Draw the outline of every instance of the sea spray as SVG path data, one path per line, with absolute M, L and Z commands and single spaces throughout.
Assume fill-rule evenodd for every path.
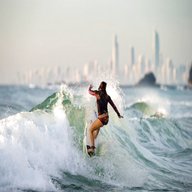
M 26 92 L 30 97 L 24 97 L 23 101 L 24 107 L 29 109 L 33 107 L 32 112 L 24 112 L 18 111 L 17 113 L 0 120 L 0 191 L 18 191 L 22 190 L 29 191 L 128 191 L 136 190 L 147 191 L 163 190 L 176 191 L 190 191 L 192 186 L 191 179 L 192 168 L 191 160 L 192 156 L 191 143 L 192 134 L 191 129 L 192 120 L 191 109 L 191 91 L 152 89 L 153 97 L 148 99 L 143 99 L 149 92 L 148 90 L 132 88 L 120 89 L 116 83 L 108 84 L 108 91 L 117 106 L 123 113 L 124 119 L 119 119 L 114 111 L 109 105 L 109 111 L 110 117 L 108 125 L 101 128 L 98 140 L 102 145 L 102 149 L 100 156 L 96 156 L 92 158 L 85 156 L 82 149 L 83 129 L 87 120 L 87 113 L 96 108 L 95 103 L 95 98 L 90 96 L 87 92 L 87 87 L 69 87 L 62 88 L 55 92 L 44 88 L 24 89 L 20 88 L 20 94 L 19 103 L 15 99 L 11 101 L 17 105 L 22 102 L 22 97 Z M 162 116 L 153 115 L 158 111 L 159 107 L 165 109 L 166 114 Z M 152 113 L 147 113 L 145 109 L 153 110 Z M 45 101 L 38 105 L 38 100 Z M 96 88 L 98 83 L 94 83 Z

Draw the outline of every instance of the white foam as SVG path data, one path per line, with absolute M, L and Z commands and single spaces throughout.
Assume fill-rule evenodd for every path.
M 52 113 L 47 113 L 42 111 L 26 112 L 16 114 L 0 121 L 0 173 L 1 177 L 0 182 L 0 189 L 11 188 L 16 188 L 38 190 L 42 191 L 51 190 L 57 190 L 53 183 L 51 181 L 50 176 L 61 177 L 60 172 L 69 172 L 70 174 L 81 175 L 91 179 L 95 179 L 112 184 L 126 186 L 140 186 L 143 184 L 145 176 L 141 179 L 134 180 L 132 176 L 134 174 L 137 178 L 140 174 L 145 175 L 145 172 L 137 166 L 129 156 L 124 154 L 119 143 L 113 143 L 113 147 L 114 151 L 109 150 L 108 156 L 91 159 L 84 157 L 80 145 L 79 147 L 74 139 L 74 135 L 79 133 L 79 131 L 76 132 L 76 128 L 70 126 L 62 105 L 62 93 L 61 91 L 59 97 L 61 97 L 55 105 Z M 104 135 L 105 143 L 110 146 L 111 142 L 113 142 L 110 137 L 117 139 L 112 131 L 116 126 L 120 126 L 122 125 L 115 113 L 110 113 L 111 129 L 107 130 L 108 125 L 104 128 L 108 133 Z M 117 87 L 111 87 L 110 93 L 112 93 L 116 107 L 122 106 L 122 100 Z M 102 134 L 98 136 L 102 138 Z M 98 170 L 103 170 L 100 172 L 96 171 Z
M 140 98 L 140 101 L 145 102 L 153 107 L 154 110 L 158 113 L 160 113 L 164 115 L 164 116 L 168 116 L 170 113 L 170 102 L 166 97 L 166 99 L 161 96 L 156 92 L 152 90 L 147 90 L 146 92 L 145 90 L 145 94 L 144 92 L 142 98 Z
M 53 190 L 54 186 L 50 181 L 50 175 L 57 175 L 59 169 L 63 168 L 67 170 L 71 170 L 72 165 L 69 165 L 71 155 L 72 147 L 73 147 L 71 130 L 66 117 L 65 116 L 64 111 L 56 109 L 55 117 L 53 114 L 43 113 L 42 111 L 38 111 L 31 113 L 27 112 L 18 114 L 2 120 L 0 122 L 0 174 L 1 174 L 0 187 L 5 186 L 24 188 L 46 189 Z

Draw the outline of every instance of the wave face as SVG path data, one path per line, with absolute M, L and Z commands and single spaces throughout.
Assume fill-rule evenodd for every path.
M 114 111 L 109 106 L 110 120 L 109 124 L 101 129 L 97 142 L 102 143 L 103 148 L 100 156 L 89 158 L 84 154 L 82 145 L 84 128 L 86 124 L 90 119 L 90 115 L 95 107 L 95 100 L 92 96 L 88 95 L 86 88 L 69 87 L 63 86 L 58 90 L 40 89 L 18 88 L 19 101 L 12 100 L 13 106 L 22 106 L 15 111 L 11 111 L 5 118 L 1 113 L 0 128 L 0 191 L 190 191 L 192 187 L 192 117 L 191 109 L 192 105 L 190 91 L 168 90 L 152 89 L 154 90 L 136 89 L 130 88 L 121 90 L 113 83 L 108 88 L 108 92 L 120 110 L 123 111 L 124 119 L 118 119 Z M 44 94 L 46 100 L 35 106 L 33 101 L 42 100 Z M 25 102 L 21 102 L 23 94 L 25 98 Z M 31 96 L 26 99 L 26 94 Z

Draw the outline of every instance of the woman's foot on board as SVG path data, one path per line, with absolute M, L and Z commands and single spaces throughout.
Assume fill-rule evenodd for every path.
M 87 146 L 87 152 L 90 157 L 95 155 L 95 146 L 91 146 L 91 148 L 88 144 Z

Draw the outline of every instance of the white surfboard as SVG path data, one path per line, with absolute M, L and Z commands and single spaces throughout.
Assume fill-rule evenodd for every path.
M 95 111 L 93 110 L 91 110 L 86 116 L 86 124 L 84 130 L 83 148 L 83 153 L 89 156 L 90 157 L 87 152 L 87 145 L 90 146 L 90 142 L 89 129 L 92 123 L 97 119 L 97 115 Z M 106 152 L 106 143 L 101 140 L 101 132 L 100 132 L 96 140 L 95 141 L 95 145 L 96 149 L 95 150 L 95 155 L 93 156 L 103 156 Z

